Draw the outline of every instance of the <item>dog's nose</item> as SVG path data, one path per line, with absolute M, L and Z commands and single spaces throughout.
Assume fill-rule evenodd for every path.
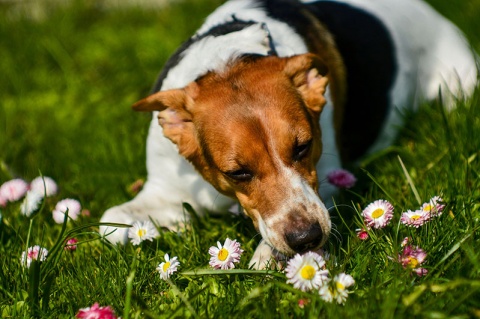
M 322 229 L 318 223 L 316 223 L 307 228 L 302 230 L 298 230 L 285 234 L 285 238 L 288 245 L 296 252 L 300 253 L 315 249 L 319 246 L 322 241 L 323 235 Z

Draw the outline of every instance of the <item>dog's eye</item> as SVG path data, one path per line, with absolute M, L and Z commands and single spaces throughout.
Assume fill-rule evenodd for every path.
M 246 169 L 240 169 L 233 171 L 225 172 L 225 175 L 232 179 L 236 181 L 248 181 L 252 179 L 253 177 L 253 173 Z
M 298 161 L 304 158 L 308 153 L 310 149 L 312 144 L 312 140 L 309 140 L 308 142 L 296 145 L 293 150 L 293 159 L 296 161 Z

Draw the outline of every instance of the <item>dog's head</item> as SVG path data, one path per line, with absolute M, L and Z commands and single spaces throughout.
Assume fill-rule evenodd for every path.
M 263 237 L 272 247 L 287 255 L 319 248 L 326 240 L 330 231 L 330 221 L 328 212 L 318 194 L 318 184 L 316 166 L 322 152 L 321 135 L 319 124 L 319 116 L 326 101 L 324 97 L 327 82 L 325 66 L 316 55 L 306 54 L 286 58 L 272 57 L 249 57 L 237 59 L 221 72 L 210 72 L 183 88 L 158 92 L 136 103 L 132 108 L 142 111 L 159 111 L 158 120 L 163 129 L 163 134 L 178 146 L 179 153 L 191 162 L 207 181 L 222 193 L 238 199 L 243 208 Z

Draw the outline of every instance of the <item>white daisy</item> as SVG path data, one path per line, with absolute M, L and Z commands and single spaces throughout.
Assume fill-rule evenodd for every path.
M 352 276 L 344 273 L 335 276 L 332 280 L 328 279 L 325 284 L 321 286 L 319 290 L 319 294 L 322 299 L 327 302 L 331 302 L 334 300 L 339 304 L 344 304 L 349 294 L 348 288 L 354 285 L 355 282 Z
M 3 183 L 0 187 L 0 197 L 6 202 L 12 202 L 16 201 L 20 199 L 25 195 L 28 190 L 28 185 L 24 180 L 20 179 L 13 179 Z
M 423 225 L 428 221 L 430 217 L 429 213 L 423 210 L 418 210 L 414 211 L 408 210 L 407 212 L 403 212 L 401 216 L 400 220 L 404 225 L 413 227 L 417 228 Z
M 213 246 L 209 248 L 209 253 L 211 256 L 209 263 L 212 268 L 216 269 L 231 269 L 236 268 L 234 264 L 239 262 L 241 255 L 244 251 L 240 248 L 240 244 L 235 240 L 231 240 L 227 238 L 223 246 L 217 241 L 217 247 Z
M 348 296 L 349 291 L 348 290 L 349 287 L 353 286 L 355 282 L 352 276 L 349 275 L 344 273 L 335 276 L 333 280 L 335 286 L 334 295 L 335 298 L 338 304 L 343 304 L 346 300 Z
M 29 191 L 28 191 L 21 205 L 20 209 L 22 214 L 28 217 L 30 217 L 34 212 L 38 210 L 42 201 L 43 197 L 44 196 L 35 192 Z
M 175 272 L 176 272 L 178 267 L 180 266 L 180 262 L 179 262 L 177 257 L 170 258 L 168 254 L 165 254 L 164 258 L 165 262 L 160 263 L 158 267 L 156 269 L 160 274 L 161 279 L 166 280 Z
M 81 206 L 80 202 L 74 199 L 65 199 L 58 202 L 53 212 L 52 213 L 53 219 L 54 219 L 56 223 L 61 224 L 64 222 L 65 214 L 68 209 L 68 218 L 75 220 L 77 219 L 79 214 L 81 210 Z
M 39 176 L 32 180 L 30 184 L 30 190 L 37 193 L 47 197 L 55 195 L 58 191 L 58 187 L 55 181 L 51 178 L 47 176 Z
M 383 228 L 389 223 L 393 216 L 394 207 L 386 200 L 377 200 L 370 204 L 363 210 L 362 215 L 365 219 L 367 226 L 374 228 Z
M 45 261 L 45 258 L 46 260 L 48 254 L 48 250 L 39 246 L 40 245 L 36 245 L 34 246 L 29 248 L 25 251 L 23 252 L 21 258 L 21 262 L 22 266 L 29 268 L 30 266 L 32 261 L 37 260 L 41 262 Z
M 443 199 L 439 196 L 435 196 L 429 200 L 429 202 L 423 204 L 421 208 L 422 211 L 429 215 L 429 217 L 433 217 L 440 216 L 442 213 L 445 206 L 443 203 Z
M 319 254 L 312 252 L 308 252 L 303 255 L 297 254 L 291 259 L 288 262 L 285 271 L 287 279 L 288 277 L 287 283 L 293 284 L 294 288 L 299 289 L 303 291 L 307 291 L 320 288 L 328 278 L 328 270 L 323 269 L 325 265 L 325 260 Z
M 148 220 L 143 222 L 139 221 L 134 222 L 132 226 L 128 231 L 128 235 L 133 245 L 139 245 L 141 242 L 146 240 L 153 241 L 153 237 L 154 238 L 160 235 L 158 231 L 151 221 Z

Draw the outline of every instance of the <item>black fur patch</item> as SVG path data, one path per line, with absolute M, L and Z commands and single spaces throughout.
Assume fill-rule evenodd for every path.
M 321 1 L 304 4 L 294 0 L 258 0 L 259 5 L 264 8 L 270 17 L 288 23 L 300 36 L 308 34 L 309 20 L 302 15 L 301 10 L 306 9 L 313 13 L 327 28 L 333 35 L 338 49 L 344 60 L 347 72 L 347 97 L 344 116 L 345 116 L 340 147 L 343 159 L 351 161 L 360 158 L 376 140 L 388 113 L 390 103 L 389 96 L 397 70 L 394 46 L 390 35 L 381 21 L 371 14 L 361 9 L 342 3 L 331 1 Z

